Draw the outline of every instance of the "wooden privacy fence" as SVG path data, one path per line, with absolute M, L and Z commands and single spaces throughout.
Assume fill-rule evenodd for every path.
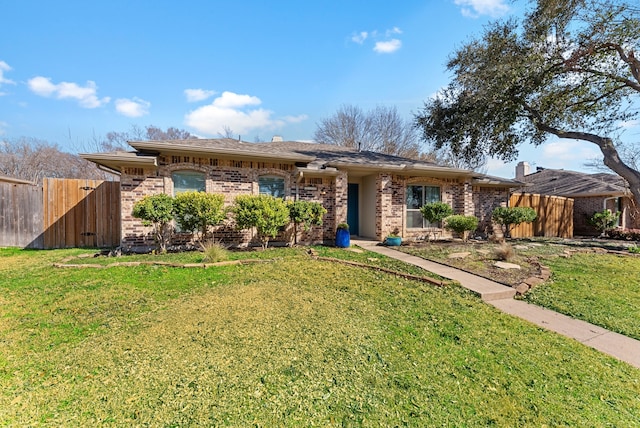
M 0 246 L 43 249 L 81 247 L 115 247 L 120 245 L 120 183 L 95 180 L 65 179 L 45 179 L 42 187 L 22 182 L 0 182 Z
M 509 206 L 516 207 L 531 207 L 537 212 L 537 219 L 532 223 L 521 224 L 513 228 L 511 236 L 515 238 L 530 237 L 536 236 L 573 238 L 573 199 L 563 197 L 534 194 L 520 193 L 515 193 L 510 196 Z
M 43 248 L 42 232 L 43 228 L 43 194 L 42 187 L 27 183 L 5 182 L 0 182 L 0 247 Z
M 99 247 L 114 247 L 120 245 L 120 183 L 108 181 L 72 179 L 45 179 L 43 183 L 44 210 L 43 214 L 44 222 L 44 248 Z

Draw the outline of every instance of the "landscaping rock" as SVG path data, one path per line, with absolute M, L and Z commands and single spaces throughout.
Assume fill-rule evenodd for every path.
M 527 283 L 523 282 L 524 283 L 521 283 L 515 287 L 516 292 L 520 295 L 524 295 L 525 294 L 529 291 L 530 287 Z
M 525 245 L 516 245 L 512 248 L 520 250 L 525 250 L 529 249 L 529 247 Z
M 540 278 L 544 280 L 545 281 L 549 279 L 551 273 L 549 268 L 541 265 L 541 267 Z
M 484 255 L 488 255 L 492 253 L 491 252 L 490 250 L 486 250 L 480 249 L 476 251 L 478 252 L 477 253 Z
M 354 248 L 350 247 L 349 249 L 348 247 L 348 250 L 353 252 L 356 253 L 363 253 L 364 251 L 358 248 Z
M 470 256 L 471 253 L 469 252 L 462 252 L 458 253 L 453 253 L 448 255 L 448 258 L 451 259 L 463 259 L 469 256 Z
M 524 283 L 528 285 L 529 285 L 530 288 L 533 288 L 543 283 L 545 281 L 541 278 L 537 277 L 530 277 L 526 279 L 525 279 Z
M 376 262 L 379 260 L 376 258 L 368 258 L 367 260 L 371 262 Z
M 499 268 L 502 269 L 521 269 L 521 266 L 516 264 L 506 262 L 498 261 L 494 263 L 494 266 Z

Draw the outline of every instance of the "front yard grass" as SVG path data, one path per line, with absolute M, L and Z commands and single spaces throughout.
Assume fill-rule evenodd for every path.
M 148 266 L 89 269 L 52 268 L 51 264 L 83 250 L 28 251 L 0 250 L 0 424 L 11 426 L 130 426 L 546 426 L 640 426 L 640 370 L 577 343 L 501 313 L 457 286 L 438 287 L 371 270 L 311 259 L 303 250 L 280 250 L 244 254 L 274 260 L 265 263 L 194 269 Z M 317 249 L 325 255 L 373 263 L 387 263 L 381 256 L 331 249 Z M 396 270 L 416 268 L 397 265 Z
M 640 258 L 608 254 L 576 254 L 569 258 L 550 258 L 544 261 L 551 268 L 552 274 L 551 280 L 535 288 L 524 296 L 527 301 L 597 325 L 618 333 L 640 340 Z

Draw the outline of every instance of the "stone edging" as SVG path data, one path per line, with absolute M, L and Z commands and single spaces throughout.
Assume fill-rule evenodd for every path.
M 545 282 L 550 278 L 551 274 L 550 268 L 539 263 L 537 263 L 539 268 L 539 273 L 536 275 L 527 278 L 519 284 L 512 287 L 516 289 L 517 294 L 521 296 L 525 294 L 530 290 L 535 287 Z

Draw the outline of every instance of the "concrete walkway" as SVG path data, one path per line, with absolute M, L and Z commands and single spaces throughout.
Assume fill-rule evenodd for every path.
M 506 313 L 528 321 L 538 326 L 576 340 L 586 345 L 634 366 L 640 369 L 640 341 L 607 330 L 589 323 L 572 318 L 547 309 L 518 300 L 514 300 L 515 289 L 466 272 L 404 253 L 385 246 L 379 246 L 376 241 L 352 239 L 351 243 L 367 250 L 374 252 L 415 265 L 446 278 L 458 281 L 461 285 L 477 294 L 485 301 L 500 310 Z

